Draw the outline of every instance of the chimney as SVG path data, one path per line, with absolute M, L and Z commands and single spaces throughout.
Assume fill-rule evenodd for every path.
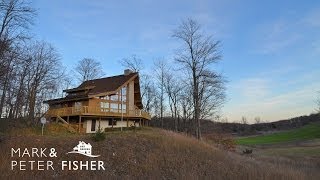
M 124 71 L 124 75 L 128 75 L 132 73 L 133 73 L 133 71 L 129 69 L 125 69 Z

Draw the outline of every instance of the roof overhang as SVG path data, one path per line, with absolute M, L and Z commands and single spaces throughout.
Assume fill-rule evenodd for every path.
M 87 87 L 79 88 L 75 88 L 63 90 L 63 92 L 68 92 L 66 93 L 74 92 L 83 91 L 92 89 L 96 86 L 85 86 Z
M 70 102 L 74 101 L 85 100 L 89 99 L 89 97 L 83 97 L 79 98 L 65 98 L 53 99 L 44 101 L 42 102 L 50 105 L 64 102 Z

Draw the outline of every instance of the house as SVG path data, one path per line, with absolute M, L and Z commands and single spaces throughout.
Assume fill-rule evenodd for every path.
M 92 147 L 90 143 L 86 143 L 83 141 L 79 141 L 79 144 L 73 148 L 73 151 L 76 152 L 88 155 L 91 155 L 92 152 L 91 151 Z
M 143 106 L 141 98 L 139 78 L 139 74 L 126 69 L 122 75 L 121 75 L 86 81 L 76 88 L 63 90 L 68 94 L 63 98 L 47 100 L 48 101 L 43 102 L 49 104 L 49 108 L 47 115 L 49 118 L 59 120 L 67 124 L 75 126 L 79 132 L 92 133 L 96 132 L 100 126 L 101 130 L 108 128 L 116 128 L 136 126 L 136 127 L 148 125 L 151 117 L 148 113 L 143 111 Z

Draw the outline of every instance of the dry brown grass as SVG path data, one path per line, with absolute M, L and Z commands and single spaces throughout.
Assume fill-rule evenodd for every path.
M 236 149 L 236 143 L 234 139 L 230 134 L 218 133 L 211 133 L 209 134 L 204 134 L 203 136 L 203 140 L 207 142 L 212 143 L 221 148 L 225 150 L 231 151 L 235 151 Z
M 93 142 L 89 135 L 80 135 L 56 136 L 50 135 L 46 136 L 26 135 L 6 135 L 0 143 L 0 179 L 20 178 L 27 179 L 51 179 L 55 178 L 68 179 L 155 179 L 317 179 L 316 174 L 308 174 L 304 171 L 298 169 L 294 166 L 269 162 L 239 155 L 235 153 L 223 151 L 208 143 L 204 142 L 200 142 L 193 138 L 188 137 L 168 131 L 158 129 L 149 128 L 135 132 L 130 131 L 107 133 L 107 137 L 105 141 L 99 142 Z M 10 171 L 10 161 L 15 159 L 10 157 L 10 148 L 18 148 L 45 147 L 49 148 L 54 147 L 58 151 L 58 156 L 54 161 L 56 171 Z M 72 154 L 64 154 L 69 151 L 77 144 L 79 140 L 83 140 L 92 144 L 93 148 L 93 153 L 102 155 L 96 159 L 105 161 L 105 171 L 62 171 L 58 163 L 63 160 L 93 160 L 89 158 L 80 155 Z M 30 158 L 21 158 L 17 160 L 33 160 Z M 43 160 L 47 158 L 39 158 L 35 160 Z

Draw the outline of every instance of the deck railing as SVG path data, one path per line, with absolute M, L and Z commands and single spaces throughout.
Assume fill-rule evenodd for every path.
M 85 115 L 93 115 L 112 116 L 116 116 L 120 117 L 123 115 L 123 117 L 139 117 L 143 118 L 148 119 L 150 120 L 151 118 L 150 114 L 142 110 L 137 109 L 133 110 L 123 110 L 122 114 L 121 109 L 106 108 L 94 107 L 85 106 L 81 106 L 79 107 L 74 107 L 54 108 L 50 108 L 47 114 L 51 116 L 58 116 L 56 115 L 62 116 L 66 116 Z

